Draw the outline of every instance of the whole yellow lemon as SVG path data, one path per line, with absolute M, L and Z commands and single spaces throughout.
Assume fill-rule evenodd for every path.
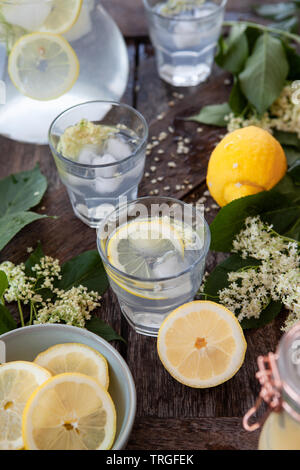
M 209 162 L 207 176 L 207 185 L 212 196 L 218 204 L 222 207 L 234 200 L 242 197 L 255 194 L 265 190 L 269 190 L 277 184 L 283 177 L 287 170 L 287 162 L 285 154 L 279 142 L 267 131 L 254 126 L 251 126 L 239 129 L 225 136 L 212 153 Z

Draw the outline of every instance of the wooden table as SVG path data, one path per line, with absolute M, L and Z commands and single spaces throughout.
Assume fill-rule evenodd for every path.
M 246 433 L 242 427 L 242 416 L 253 404 L 258 393 L 258 387 L 255 377 L 257 356 L 274 349 L 280 337 L 280 320 L 256 331 L 246 332 L 248 348 L 244 365 L 234 378 L 225 384 L 212 389 L 202 390 L 190 389 L 173 380 L 162 366 L 158 358 L 155 339 L 137 335 L 122 316 L 114 294 L 109 290 L 103 297 L 102 305 L 97 314 L 107 321 L 127 340 L 127 344 L 116 344 L 132 371 L 137 388 L 137 416 L 128 449 L 183 449 L 256 449 L 258 433 Z M 197 123 L 184 123 L 180 118 L 192 114 L 204 105 L 224 102 L 229 93 L 228 77 L 216 69 L 206 84 L 190 89 L 175 89 L 160 80 L 157 75 L 152 47 L 149 42 L 141 0 L 103 0 L 104 5 L 120 26 L 126 38 L 130 63 L 130 78 L 123 101 L 137 108 L 145 117 L 150 125 L 150 139 L 165 130 L 170 134 L 160 147 L 166 153 L 160 154 L 155 150 L 148 156 L 146 172 L 151 175 L 144 178 L 140 188 L 140 195 L 146 195 L 155 190 L 161 195 L 170 195 L 194 203 L 206 191 L 205 180 L 207 162 L 211 152 L 222 133 L 219 129 L 203 126 L 203 132 L 196 132 Z M 86 250 L 95 248 L 95 231 L 86 226 L 74 216 L 65 189 L 59 179 L 54 162 L 48 147 L 17 143 L 0 137 L 1 178 L 15 172 L 30 169 L 38 162 L 49 183 L 49 188 L 37 212 L 59 216 L 57 220 L 46 219 L 34 223 L 17 235 L 14 239 L 1 253 L 1 260 L 8 259 L 14 262 L 22 262 L 26 256 L 26 248 L 41 240 L 45 252 L 64 261 Z M 227 18 L 252 18 L 251 5 L 258 2 L 249 0 L 228 0 Z M 180 136 L 191 139 L 189 152 L 185 154 L 176 154 L 176 140 Z M 210 252 L 207 267 L 210 271 L 223 255 Z M 212 207 L 213 201 L 208 197 L 205 205 L 210 209 L 206 212 L 209 223 L 217 212 Z M 168 161 L 175 161 L 176 168 L 168 167 Z M 151 180 L 163 177 L 163 181 L 152 184 Z M 168 132 L 168 126 L 174 127 L 174 135 Z M 185 95 L 180 100 L 174 92 Z M 162 112 L 165 117 L 161 120 L 156 119 Z M 163 189 L 169 186 L 170 190 Z

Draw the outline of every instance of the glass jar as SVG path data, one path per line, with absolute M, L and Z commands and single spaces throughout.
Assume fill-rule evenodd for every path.
M 58 114 L 70 107 L 83 102 L 98 100 L 118 101 L 124 93 L 127 83 L 129 66 L 126 45 L 118 27 L 102 7 L 99 0 L 0 0 L 0 134 L 18 141 L 42 144 L 48 143 L 48 130 L 51 123 Z
M 269 353 L 268 357 L 259 357 L 258 360 L 259 371 L 256 375 L 262 386 L 258 401 L 255 406 L 248 411 L 244 418 L 244 428 L 249 431 L 254 431 L 260 427 L 261 423 L 250 424 L 250 419 L 256 412 L 262 402 L 266 402 L 269 408 L 267 418 L 263 420 L 263 424 L 259 441 L 259 450 L 300 450 L 300 321 L 295 326 L 284 335 L 279 344 L 275 354 Z

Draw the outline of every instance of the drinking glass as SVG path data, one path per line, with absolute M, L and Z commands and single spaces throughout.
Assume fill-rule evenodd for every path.
M 72 106 L 86 101 L 101 100 L 119 101 L 127 85 L 129 66 L 126 44 L 116 24 L 103 8 L 99 0 L 0 0 L 0 94 L 0 134 L 19 141 L 40 144 L 47 144 L 49 126 L 55 117 L 64 110 Z
M 56 118 L 49 128 L 49 144 L 62 182 L 66 186 L 75 215 L 91 227 L 97 227 L 103 218 L 115 208 L 122 199 L 132 200 L 137 197 L 138 187 L 143 175 L 144 170 L 148 130 L 147 123 L 141 114 L 128 105 L 113 102 L 95 101 L 77 105 L 65 111 Z M 112 127 L 118 129 L 118 134 L 123 141 L 119 143 L 113 138 L 113 148 L 110 155 L 98 155 L 96 149 L 84 151 L 74 160 L 63 155 L 57 150 L 60 138 L 69 127 L 80 123 L 83 119 L 93 123 Z M 124 154 L 124 144 L 126 152 Z
M 97 231 L 97 246 L 108 276 L 111 287 L 117 296 L 122 312 L 129 323 L 138 333 L 151 336 L 157 336 L 161 324 L 166 316 L 172 311 L 181 305 L 192 300 L 197 292 L 203 277 L 206 257 L 210 246 L 210 230 L 202 214 L 192 206 L 175 199 L 166 197 L 144 197 L 127 204 L 120 205 L 106 218 L 102 222 Z M 155 276 L 145 277 L 132 275 L 116 266 L 111 259 L 116 253 L 109 253 L 109 245 L 114 236 L 139 221 L 145 223 L 153 221 L 166 225 L 166 220 L 170 221 L 176 229 L 184 223 L 185 230 L 196 241 L 192 248 L 184 248 L 184 256 L 178 266 L 178 260 L 168 253 L 160 253 L 160 258 L 164 261 L 155 268 Z M 145 256 L 152 257 L 151 248 L 147 240 L 145 247 Z
M 179 10 L 175 8 L 169 11 L 164 10 L 166 4 L 172 5 L 172 1 L 152 0 L 143 0 L 148 21 L 151 39 L 155 49 L 158 72 L 161 78 L 174 86 L 194 86 L 202 82 L 210 75 L 214 58 L 214 52 L 221 29 L 227 0 L 207 0 L 203 2 L 195 0 L 186 0 L 178 1 L 174 0 L 173 4 L 178 6 Z

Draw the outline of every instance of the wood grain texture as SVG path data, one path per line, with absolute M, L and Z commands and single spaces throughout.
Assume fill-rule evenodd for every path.
M 188 419 L 158 419 L 146 417 L 136 420 L 131 438 L 128 444 L 127 450 L 138 450 L 142 448 L 146 450 L 242 450 L 253 450 L 257 448 L 258 438 L 258 432 L 250 433 L 243 431 L 240 418 L 210 418 Z M 189 436 L 183 442 L 183 436 Z

